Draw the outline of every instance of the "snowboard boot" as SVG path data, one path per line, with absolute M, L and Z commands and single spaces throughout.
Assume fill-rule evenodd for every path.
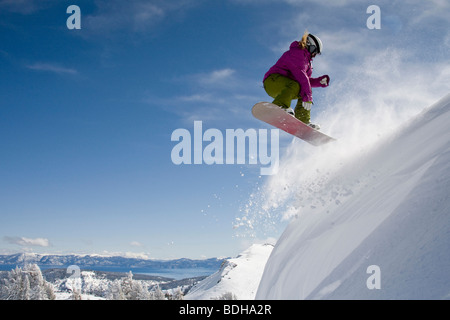
M 295 112 L 295 117 L 299 120 L 306 124 L 312 128 L 316 130 L 320 130 L 320 125 L 311 123 L 310 120 L 310 110 L 307 110 L 300 105 L 297 105 L 294 112 Z
M 316 130 L 320 130 L 320 126 L 321 125 L 317 124 L 310 123 L 307 125 Z
M 282 109 L 286 111 L 289 114 L 293 116 L 295 116 L 295 112 L 294 111 L 291 107 L 287 107 L 283 105 L 277 104 L 275 100 L 274 102 L 271 102 L 274 104 L 278 106 Z
M 295 116 L 295 114 L 294 110 L 290 107 L 288 108 L 283 108 L 287 113 L 293 116 Z

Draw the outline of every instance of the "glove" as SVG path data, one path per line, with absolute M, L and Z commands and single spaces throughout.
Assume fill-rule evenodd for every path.
M 307 110 L 309 110 L 307 111 L 311 110 L 312 102 L 308 101 L 306 102 L 302 102 L 302 107 Z
M 319 82 L 321 86 L 322 87 L 326 87 L 328 86 L 330 81 L 330 77 L 327 75 L 323 75 L 325 76 L 319 77 L 320 81 Z

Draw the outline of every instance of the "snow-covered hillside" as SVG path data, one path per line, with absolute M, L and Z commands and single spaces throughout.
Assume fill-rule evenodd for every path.
M 197 284 L 191 289 L 185 297 L 188 300 L 230 299 L 254 299 L 266 262 L 274 246 L 270 244 L 259 245 L 261 244 L 254 244 L 237 257 L 232 259 L 227 259 L 222 266 L 220 270 Z
M 441 100 L 424 111 L 369 152 L 353 153 L 352 160 L 346 159 L 339 169 L 332 172 L 315 172 L 314 183 L 297 195 L 299 206 L 290 208 L 290 216 L 296 217 L 288 226 L 278 241 L 267 263 L 255 299 L 450 299 L 450 182 L 450 94 Z M 316 159 L 326 159 L 330 164 L 334 161 L 332 148 L 346 150 L 345 141 L 339 141 L 337 145 L 317 151 Z M 380 285 L 379 289 L 371 286 L 375 283 Z M 297 170 L 294 163 L 291 175 Z

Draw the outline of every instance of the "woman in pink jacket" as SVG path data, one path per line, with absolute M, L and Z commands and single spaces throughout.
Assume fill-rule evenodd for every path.
M 269 96 L 275 99 L 273 103 L 281 107 L 301 121 L 318 130 L 320 126 L 310 123 L 310 112 L 313 101 L 311 87 L 328 87 L 330 79 L 329 76 L 325 75 L 318 78 L 311 78 L 312 72 L 312 67 L 311 63 L 313 58 L 322 52 L 322 41 L 316 36 L 305 32 L 301 41 L 293 41 L 288 51 L 284 53 L 274 66 L 271 67 L 264 77 L 264 87 Z M 293 99 L 299 99 L 294 111 L 290 106 Z

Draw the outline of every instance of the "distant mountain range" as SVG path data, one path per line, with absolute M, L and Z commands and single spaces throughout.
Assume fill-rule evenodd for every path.
M 224 259 L 213 258 L 201 260 L 193 260 L 184 258 L 172 260 L 155 260 L 123 257 L 117 256 L 109 257 L 93 255 L 44 255 L 32 253 L 19 253 L 8 255 L 0 255 L 0 265 L 16 265 L 21 266 L 27 263 L 34 263 L 40 266 L 56 266 L 66 267 L 70 265 L 76 265 L 81 268 L 92 267 L 112 267 L 135 268 L 147 268 L 170 269 L 205 268 L 211 269 L 215 268 L 219 269 Z

